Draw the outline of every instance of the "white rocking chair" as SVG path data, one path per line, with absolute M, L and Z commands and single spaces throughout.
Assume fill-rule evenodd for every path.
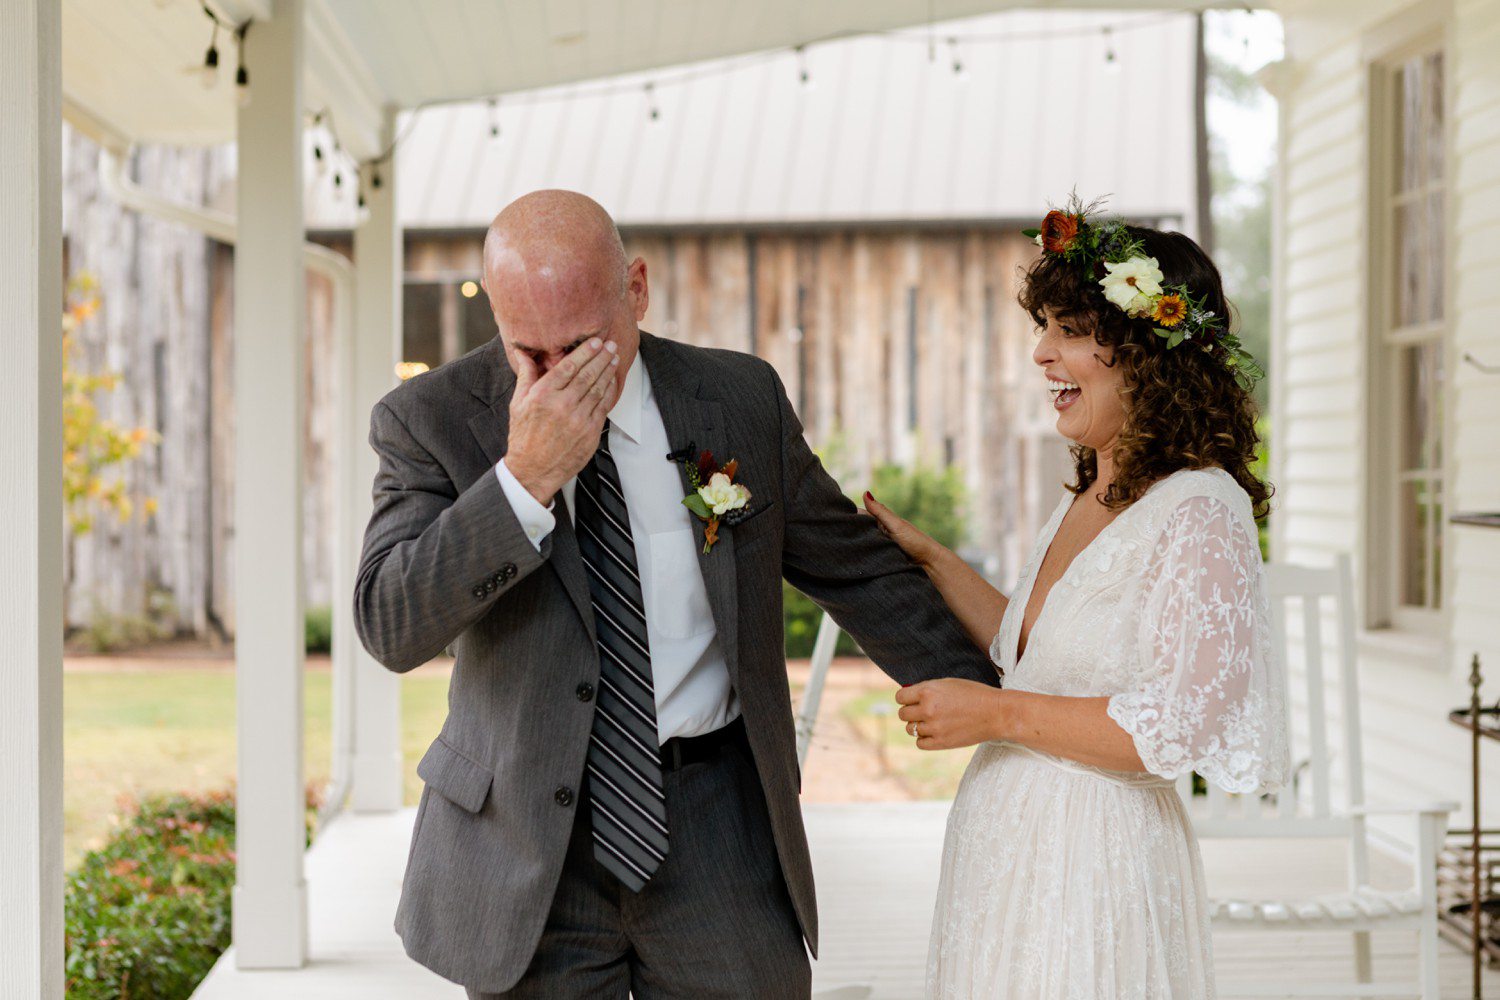
M 1304 996 L 1414 997 L 1439 1000 L 1436 863 L 1447 814 L 1457 808 L 1455 802 L 1396 808 L 1373 808 L 1365 802 L 1350 561 L 1342 554 L 1333 567 L 1324 569 L 1277 564 L 1267 566 L 1275 643 L 1282 662 L 1290 665 L 1287 632 L 1290 604 L 1300 604 L 1303 676 L 1289 675 L 1289 696 L 1299 681 L 1305 683 L 1307 747 L 1293 745 L 1293 759 L 1307 758 L 1298 769 L 1299 779 L 1274 796 L 1230 795 L 1211 785 L 1206 796 L 1192 796 L 1190 776 L 1178 783 L 1200 839 L 1333 838 L 1348 844 L 1349 888 L 1333 895 L 1252 899 L 1219 899 L 1209 886 L 1214 929 L 1228 931 L 1257 930 L 1290 932 L 1347 931 L 1353 935 L 1353 982 L 1349 984 L 1276 983 L 1264 981 L 1218 984 L 1221 997 Z M 1370 887 L 1367 818 L 1378 814 L 1405 814 L 1415 820 L 1414 884 L 1396 892 Z M 1370 931 L 1406 929 L 1418 935 L 1418 980 L 1397 985 L 1372 983 Z M 1338 806 L 1333 804 L 1322 624 L 1324 600 L 1330 600 L 1337 615 L 1337 679 L 1343 726 L 1337 748 L 1345 781 Z

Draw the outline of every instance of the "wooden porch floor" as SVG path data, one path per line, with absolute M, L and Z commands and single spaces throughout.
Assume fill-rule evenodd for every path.
M 832 999 L 909 1000 L 920 996 L 947 802 L 808 805 L 806 817 L 818 881 L 823 935 L 823 957 L 814 967 L 814 990 Z M 340 817 L 323 832 L 307 856 L 311 959 L 303 970 L 240 972 L 227 952 L 195 994 L 195 1000 L 381 1000 L 462 1000 L 463 990 L 407 960 L 391 927 L 414 809 L 392 814 Z M 1268 845 L 1206 843 L 1203 852 L 1213 895 L 1261 895 L 1278 891 L 1322 892 L 1338 889 L 1345 872 L 1342 856 L 1319 845 L 1291 841 Z M 1220 985 L 1257 980 L 1274 966 L 1279 977 L 1308 982 L 1337 981 L 1351 968 L 1349 935 L 1240 933 L 1215 934 Z M 1392 933 L 1375 936 L 1376 977 L 1406 975 L 1416 967 L 1414 935 Z M 1443 997 L 1469 997 L 1469 957 L 1444 944 Z M 1402 886 L 1410 877 L 1399 862 L 1384 858 L 1378 865 L 1376 883 Z M 1486 989 L 1500 997 L 1500 975 L 1491 975 Z

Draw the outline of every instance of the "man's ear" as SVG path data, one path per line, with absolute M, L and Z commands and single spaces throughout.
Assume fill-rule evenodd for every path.
M 630 264 L 627 271 L 627 295 L 631 301 L 635 321 L 639 323 L 644 318 L 649 306 L 649 287 L 646 263 L 642 257 L 637 257 Z

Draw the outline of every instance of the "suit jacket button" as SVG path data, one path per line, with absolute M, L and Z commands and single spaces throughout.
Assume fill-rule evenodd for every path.
M 483 586 L 476 586 L 472 592 L 474 597 L 480 599 L 484 598 L 487 592 Z
M 594 695 L 594 687 L 589 683 L 585 682 L 578 685 L 575 693 L 579 701 L 586 702 L 591 701 Z
M 504 580 L 508 580 L 515 577 L 518 571 L 515 565 L 511 563 L 507 563 L 502 568 L 501 574 Z
M 565 786 L 561 786 L 554 792 L 554 797 L 557 804 L 563 807 L 567 807 L 571 805 L 573 801 L 573 793 L 571 789 Z

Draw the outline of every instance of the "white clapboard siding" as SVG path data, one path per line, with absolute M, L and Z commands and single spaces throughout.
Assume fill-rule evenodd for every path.
M 1400 43 L 1403 5 L 1395 1 L 1315 0 L 1284 7 L 1289 70 L 1271 77 L 1282 105 L 1274 410 L 1276 499 L 1273 535 L 1277 559 L 1326 566 L 1340 550 L 1352 554 L 1357 577 L 1365 571 L 1367 414 L 1391 402 L 1369 396 L 1367 302 L 1386 290 L 1370 281 L 1369 165 L 1370 161 L 1369 52 L 1379 43 Z M 1491 366 L 1500 361 L 1500 103 L 1500 0 L 1456 0 L 1442 31 L 1447 79 L 1449 237 L 1448 244 L 1449 395 L 1445 403 L 1449 510 L 1500 510 L 1500 375 L 1487 375 L 1461 360 L 1466 351 Z M 1500 678 L 1500 531 L 1450 526 L 1444 541 L 1445 628 L 1439 642 L 1411 643 L 1374 635 L 1362 641 L 1360 655 L 1367 782 L 1372 800 L 1456 799 L 1468 805 L 1469 742 L 1444 716 L 1467 701 L 1467 659 L 1477 650 L 1488 662 L 1487 700 L 1493 702 Z M 1499 822 L 1500 748 L 1485 747 L 1487 825 Z M 1340 721 L 1333 713 L 1330 739 L 1336 739 Z
M 1487 374 L 1457 360 L 1467 351 L 1490 365 L 1500 365 L 1500 258 L 1500 66 L 1494 55 L 1500 40 L 1500 0 L 1459 0 L 1454 7 L 1454 25 L 1449 34 L 1451 184 L 1454 206 L 1450 293 L 1454 347 L 1451 404 L 1455 423 L 1450 456 L 1451 505 L 1456 509 L 1500 510 L 1500 444 L 1495 435 L 1500 422 L 1500 375 Z M 1500 677 L 1500 531 L 1494 529 L 1455 528 L 1448 548 L 1450 568 L 1450 667 L 1458 672 L 1473 650 L 1487 655 L 1491 677 Z

